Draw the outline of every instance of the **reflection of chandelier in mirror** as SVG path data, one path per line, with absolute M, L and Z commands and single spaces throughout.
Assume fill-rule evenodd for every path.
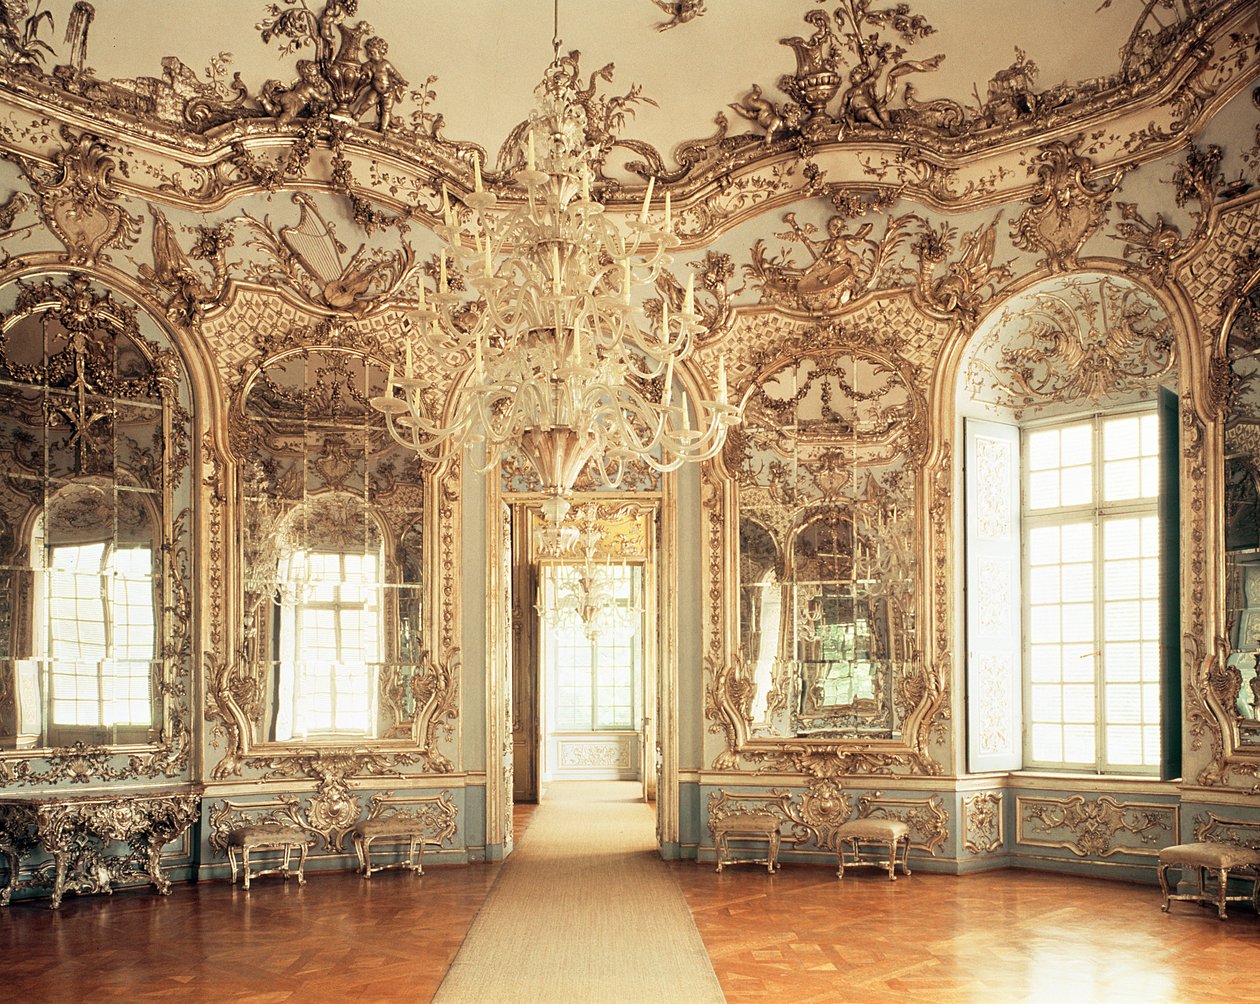
M 559 57 L 559 37 L 553 38 L 555 56 L 536 92 L 539 99 L 526 128 L 525 167 L 514 176 L 526 197 L 518 204 L 499 207 L 496 194 L 483 189 L 480 160 L 474 159 L 475 190 L 462 200 L 473 213 L 468 226 L 443 189 L 444 222 L 435 229 L 443 243 L 436 294 L 428 297 L 420 286 L 418 334 L 406 340 L 406 366 L 401 378 L 391 373 L 385 395 L 373 399 L 397 442 L 432 460 L 448 449 L 484 444 L 486 470 L 508 450 L 519 450 L 530 462 L 547 497 L 542 509 L 553 533 L 558 532 L 576 479 L 589 462 L 600 485 L 617 488 L 630 461 L 663 471 L 717 455 L 729 426 L 739 421 L 739 410 L 728 403 L 724 368 L 719 367 L 716 401 L 673 391 L 674 367 L 689 356 L 701 327 L 690 276 L 681 313 L 662 302 L 660 321 L 644 331 L 635 292 L 650 290 L 680 242 L 673 230 L 669 193 L 660 219 L 648 220 L 654 182 L 650 179 L 640 214 L 618 227 L 590 191 L 598 149 L 588 141 L 575 61 Z M 432 379 L 416 377 L 415 352 L 422 360 L 435 360 L 457 374 L 449 422 L 429 416 L 422 394 Z M 451 291 L 447 268 L 453 268 L 478 298 L 468 302 Z

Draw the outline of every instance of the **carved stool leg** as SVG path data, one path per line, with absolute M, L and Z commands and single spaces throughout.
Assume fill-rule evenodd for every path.
M 770 834 L 768 857 L 768 871 L 773 874 L 778 868 L 778 858 L 780 846 L 780 833 L 776 830 Z
M 354 847 L 359 863 L 359 873 L 365 877 L 371 877 L 366 869 L 363 840 L 360 834 L 355 833 L 352 838 Z
M 717 855 L 716 872 L 720 873 L 723 871 L 724 859 L 726 855 L 727 843 L 727 839 L 725 833 L 718 836 L 717 845 Z
M 1218 884 L 1217 901 L 1218 917 L 1221 921 L 1226 919 L 1226 901 L 1228 877 L 1228 868 L 1221 867 L 1218 871 Z
M 170 880 L 164 874 L 161 862 L 161 853 L 164 843 L 162 836 L 155 834 L 150 834 L 148 840 L 148 864 L 150 880 L 159 895 L 169 895 L 171 888 Z
M 423 875 L 423 860 L 424 844 L 423 835 L 418 836 L 413 836 L 410 841 L 408 857 L 409 864 L 411 864 L 414 855 L 415 861 L 413 868 L 414 872 L 418 875 Z
M 284 844 L 283 850 L 281 868 L 281 872 L 283 879 L 287 882 L 290 876 L 290 870 L 292 846 L 288 844 Z
M 1157 869 L 1157 875 L 1163 899 L 1161 910 L 1166 913 L 1170 910 L 1169 888 L 1167 874 L 1170 867 L 1170 863 L 1160 862 Z
M 305 864 L 307 856 L 308 846 L 305 841 L 300 845 L 299 854 L 299 858 L 297 874 L 298 882 L 298 886 L 304 886 L 306 882 L 304 871 Z
M 229 863 L 231 871 L 231 882 L 234 886 L 237 879 L 238 863 L 236 849 L 234 846 L 229 846 L 227 851 Z
M 373 870 L 371 862 L 371 852 L 370 850 L 373 837 L 367 837 L 364 841 L 364 855 L 365 869 L 364 873 L 365 877 L 370 878 Z
M 845 861 L 845 838 L 840 838 L 837 843 L 837 852 L 838 860 L 837 877 L 841 879 L 844 877 Z
M 243 849 L 243 888 L 248 891 L 250 887 L 250 850 L 248 846 Z
M 902 866 L 904 876 L 911 876 L 911 870 L 908 864 L 908 854 L 910 843 L 910 837 L 907 835 L 902 842 Z

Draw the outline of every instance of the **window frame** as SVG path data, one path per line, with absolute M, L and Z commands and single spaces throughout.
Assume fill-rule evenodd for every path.
M 1153 723 L 1159 735 L 1160 752 L 1153 764 L 1121 764 L 1108 762 L 1107 729 L 1109 724 L 1106 711 L 1107 689 L 1105 657 L 1106 636 L 1105 525 L 1111 520 L 1154 518 L 1160 535 L 1162 482 L 1154 495 L 1108 502 L 1105 498 L 1104 427 L 1108 421 L 1132 417 L 1153 416 L 1159 438 L 1155 459 L 1162 468 L 1169 446 L 1164 440 L 1158 402 L 1143 402 L 1107 410 L 1049 417 L 1018 423 L 1021 457 L 1019 468 L 1020 522 L 1021 653 L 1022 769 L 1033 772 L 1076 773 L 1086 775 L 1160 777 L 1167 735 L 1165 685 L 1163 669 L 1157 674 L 1159 716 Z M 1032 605 L 1030 532 L 1036 528 L 1088 523 L 1092 545 L 1092 657 L 1094 763 L 1033 758 L 1031 618 Z M 1032 433 L 1089 424 L 1091 489 L 1088 502 L 1029 510 L 1031 467 L 1027 440 Z M 1166 601 L 1163 593 L 1166 586 L 1162 574 L 1156 601 L 1158 612 Z M 1159 634 L 1152 640 L 1158 650 L 1162 639 Z M 1163 539 L 1155 561 L 1162 561 Z M 1140 726 L 1153 724 L 1143 717 Z

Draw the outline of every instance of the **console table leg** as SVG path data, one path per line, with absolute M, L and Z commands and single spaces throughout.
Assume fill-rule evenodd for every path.
M 8 874 L 6 886 L 0 892 L 0 907 L 7 907 L 10 903 L 12 892 L 18 883 L 20 856 L 14 851 L 6 851 L 5 855 L 8 862 Z M 1260 885 L 1260 878 L 1257 883 Z
M 171 883 L 164 873 L 161 861 L 161 852 L 165 842 L 161 836 L 150 834 L 148 846 L 148 868 L 150 880 L 154 886 L 157 893 L 161 895 L 168 895 L 171 890 Z
M 64 892 L 67 868 L 67 863 L 64 851 L 55 851 L 53 855 L 55 864 L 55 873 L 54 884 L 51 896 L 51 910 L 59 909 Z

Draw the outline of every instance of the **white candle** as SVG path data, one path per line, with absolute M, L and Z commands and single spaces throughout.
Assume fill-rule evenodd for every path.
M 445 183 L 442 184 L 442 206 L 444 222 L 447 227 L 453 227 L 453 219 L 452 210 L 450 205 L 447 187 Z
M 652 175 L 649 179 L 639 220 L 640 223 L 646 223 L 651 200 L 654 189 L 655 177 Z
M 623 300 L 626 305 L 629 305 L 631 301 L 631 292 L 632 282 L 631 265 L 629 259 L 626 259 L 624 263 Z
M 473 155 L 474 181 L 475 191 L 479 193 L 483 191 L 480 156 L 476 154 Z
M 440 252 L 439 263 L 439 292 L 443 294 L 448 293 L 448 279 L 445 252 Z
M 417 281 L 418 297 L 418 309 L 423 312 L 427 309 L 426 291 L 422 273 Z
M 489 235 L 487 234 L 486 240 L 484 246 L 484 270 L 487 277 L 493 275 L 493 264 L 491 252 Z
M 669 308 L 667 300 L 662 300 L 661 327 L 661 339 L 663 343 L 668 343 L 669 338 L 668 319 Z
M 532 172 L 536 169 L 536 159 L 534 135 L 532 130 L 529 130 L 527 137 L 527 156 L 526 161 L 528 170 Z
M 584 167 L 581 172 L 581 196 L 584 201 L 590 201 L 590 191 L 589 182 L 590 180 L 589 171 Z
M 684 313 L 692 316 L 695 312 L 694 273 L 689 272 L 686 287 L 684 305 Z
M 559 261 L 558 247 L 554 244 L 551 245 L 551 257 L 553 280 L 553 293 L 558 296 L 561 291 L 560 260 Z
M 671 194 L 668 189 L 665 194 L 665 229 L 667 233 L 672 233 L 673 229 L 672 222 L 672 213 Z
M 662 408 L 669 407 L 672 396 L 672 386 L 673 376 L 674 358 L 672 355 L 668 358 L 666 370 L 664 376 L 664 384 L 662 393 L 661 404 Z
M 414 379 L 414 372 L 413 349 L 412 340 L 408 336 L 405 346 L 405 372 L 408 380 Z

